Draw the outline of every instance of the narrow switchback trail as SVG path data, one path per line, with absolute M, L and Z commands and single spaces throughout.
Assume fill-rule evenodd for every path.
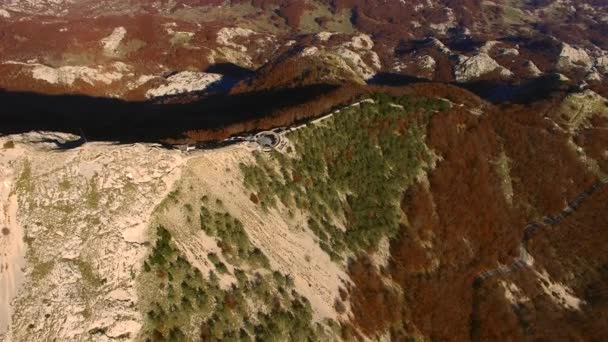
M 482 340 L 481 335 L 480 324 L 481 320 L 480 311 L 481 298 L 480 293 L 483 283 L 491 278 L 518 272 L 531 271 L 534 264 L 534 258 L 528 253 L 528 242 L 542 230 L 557 227 L 560 223 L 580 209 L 582 205 L 589 201 L 594 194 L 598 193 L 608 186 L 608 177 L 595 182 L 589 187 L 583 191 L 575 198 L 561 211 L 553 215 L 548 215 L 537 221 L 532 222 L 525 226 L 521 243 L 519 247 L 519 254 L 510 265 L 500 265 L 496 268 L 484 271 L 478 274 L 473 281 L 473 292 L 470 331 L 471 341 L 478 341 Z
M 494 269 L 481 272 L 475 279 L 475 283 L 480 283 L 489 278 L 496 276 L 513 272 L 533 265 L 533 259 L 527 251 L 527 243 L 543 228 L 549 228 L 559 225 L 563 220 L 571 215 L 579 209 L 582 204 L 589 199 L 592 195 L 605 187 L 608 183 L 608 178 L 596 182 L 587 189 L 579 194 L 574 200 L 570 201 L 566 207 L 560 212 L 554 215 L 545 216 L 541 220 L 533 222 L 525 226 L 524 233 L 520 247 L 520 254 L 511 265 L 500 265 Z

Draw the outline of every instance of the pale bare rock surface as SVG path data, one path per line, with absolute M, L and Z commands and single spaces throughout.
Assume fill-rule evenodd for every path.
M 581 310 L 581 306 L 585 304 L 585 301 L 575 296 L 574 292 L 566 285 L 558 282 L 554 282 L 546 271 L 536 272 L 538 279 L 538 281 L 544 292 L 558 305 L 566 309 L 573 310 Z
M 491 41 L 487 41 L 479 48 L 479 52 L 489 54 L 494 47 L 499 44 L 499 42 L 494 40 L 489 40 Z
M 65 14 L 67 10 L 66 9 L 69 5 L 75 3 L 77 0 L 8 0 L 3 2 L 4 6 L 9 9 L 17 12 L 32 13 L 54 15 L 58 15 Z
M 336 51 L 337 55 L 344 59 L 363 79 L 371 79 L 382 67 L 378 54 L 372 50 L 374 43 L 370 36 L 365 34 L 361 34 L 351 38 L 351 41 L 343 44 L 338 47 Z
M 515 283 L 506 281 L 500 281 L 500 285 L 501 284 L 505 292 L 505 298 L 512 304 L 516 305 L 520 303 L 526 302 L 530 300 L 527 296 L 524 295 L 522 291 Z
M 23 269 L 25 265 L 25 247 L 23 241 L 23 230 L 17 219 L 18 204 L 16 196 L 13 192 L 15 184 L 16 172 L 19 168 L 18 161 L 23 155 L 23 150 L 19 147 L 5 148 L 1 147 L 9 140 L 0 139 L 0 341 L 9 328 L 13 308 L 11 304 L 23 280 Z
M 33 79 L 43 81 L 50 84 L 72 85 L 79 80 L 93 86 L 105 85 L 109 85 L 122 79 L 125 75 L 123 74 L 124 68 L 124 64 L 114 64 L 106 67 L 100 66 L 93 68 L 86 66 L 64 66 L 56 68 L 37 63 L 27 63 L 11 61 L 3 62 L 3 64 L 19 65 L 30 71 Z
M 369 79 L 373 77 L 377 73 L 372 66 L 368 65 L 361 55 L 365 56 L 366 52 L 362 54 L 362 53 L 349 49 L 345 47 L 340 47 L 335 53 L 340 57 L 359 75 L 364 79 Z
M 529 60 L 524 63 L 529 75 L 534 77 L 538 76 L 542 74 L 542 71 L 531 61 Z
M 244 28 L 237 27 L 231 28 L 227 27 L 221 29 L 217 34 L 217 43 L 225 46 L 230 47 L 242 52 L 247 52 L 247 47 L 241 44 L 236 43 L 234 39 L 241 38 L 246 38 L 256 33 L 253 30 Z
M 431 56 L 425 55 L 418 58 L 417 62 L 420 68 L 433 72 L 435 71 L 436 67 L 436 61 Z
M 567 70 L 573 67 L 577 66 L 587 68 L 592 64 L 592 60 L 588 54 L 583 48 L 574 47 L 562 42 L 562 48 L 559 55 L 558 65 L 558 69 L 563 70 Z
M 29 134 L 12 137 L 25 147 L 18 161 L 22 166 L 17 170 L 14 192 L 18 205 L 17 215 L 23 228 L 27 245 L 25 281 L 13 303 L 18 310 L 13 311 L 11 329 L 7 338 L 14 341 L 36 341 L 49 340 L 66 341 L 132 339 L 137 335 L 143 320 L 136 306 L 135 276 L 139 272 L 148 249 L 146 245 L 150 220 L 154 209 L 173 187 L 180 176 L 181 167 L 186 160 L 181 153 L 147 145 L 119 145 L 90 143 L 73 150 L 58 152 L 49 150 L 49 144 L 35 143 L 42 138 L 55 137 L 50 134 Z
M 324 31 L 316 34 L 316 38 L 322 41 L 328 41 L 334 34 L 335 33 L 331 32 Z
M 608 73 L 608 55 L 604 55 L 599 57 L 598 57 L 595 62 L 595 66 L 598 70 L 600 72 L 604 74 Z
M 101 45 L 103 46 L 104 52 L 107 56 L 113 56 L 117 55 L 117 51 L 119 47 L 127 32 L 124 27 L 116 27 L 110 35 L 101 40 Z
M 461 56 L 460 62 L 456 67 L 454 72 L 457 82 L 465 82 L 476 79 L 493 72 L 498 71 L 501 77 L 508 77 L 512 75 L 512 72 L 500 65 L 486 53 L 478 53 L 480 54 L 469 57 Z
M 358 83 L 365 83 L 365 81 L 374 77 L 382 68 L 382 66 L 379 55 L 373 50 L 374 44 L 370 36 L 365 34 L 361 34 L 352 37 L 351 40 L 336 46 L 310 46 L 303 49 L 298 56 L 303 57 L 310 57 L 319 60 L 324 64 L 329 66 L 333 69 L 335 74 L 348 75 L 348 78 Z M 317 36 L 321 42 L 326 42 L 329 38 L 328 33 L 322 32 Z
M 314 47 L 308 47 L 304 49 L 303 50 L 300 54 L 300 56 L 305 57 L 309 56 L 313 56 L 319 53 L 319 48 L 312 46 Z
M 166 79 L 166 84 L 160 86 L 156 88 L 150 89 L 146 92 L 146 96 L 149 98 L 186 93 L 197 91 L 203 91 L 213 84 L 222 80 L 222 75 L 213 73 L 194 72 L 190 71 L 184 71 L 171 76 Z
M 216 37 L 216 41 L 219 47 L 212 51 L 208 58 L 211 64 L 218 60 L 227 61 L 241 66 L 252 67 L 254 63 L 254 57 L 257 55 L 262 55 L 273 52 L 277 47 L 275 35 L 270 34 L 260 33 L 247 28 L 235 27 L 226 27 L 219 30 Z
M 383 237 L 380 241 L 378 245 L 377 250 L 371 256 L 371 257 L 377 267 L 388 267 L 390 260 L 390 242 L 387 237 Z

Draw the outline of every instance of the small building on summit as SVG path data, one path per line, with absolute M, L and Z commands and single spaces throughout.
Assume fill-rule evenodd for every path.
M 255 135 L 255 140 L 263 151 L 269 151 L 275 148 L 280 144 L 281 140 L 280 135 L 274 132 L 270 131 L 261 132 Z

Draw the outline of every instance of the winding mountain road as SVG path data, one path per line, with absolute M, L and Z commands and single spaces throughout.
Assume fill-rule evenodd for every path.
M 591 196 L 608 185 L 608 178 L 604 178 L 599 180 L 582 192 L 573 200 L 560 212 L 554 215 L 549 215 L 544 217 L 538 221 L 530 223 L 525 226 L 522 240 L 519 249 L 520 255 L 509 265 L 500 265 L 496 268 L 484 271 L 478 274 L 475 278 L 473 284 L 473 293 L 470 330 L 470 335 L 471 341 L 483 341 L 480 326 L 481 319 L 480 314 L 480 305 L 481 301 L 478 290 L 479 291 L 484 281 L 493 277 L 521 271 L 530 270 L 534 263 L 534 258 L 527 252 L 527 243 L 542 229 L 556 226 L 579 209 L 583 203 L 587 201 Z
M 532 222 L 525 226 L 522 241 L 520 247 L 520 255 L 509 265 L 500 265 L 496 268 L 479 273 L 475 279 L 475 285 L 479 285 L 485 280 L 491 277 L 515 272 L 532 266 L 534 262 L 532 257 L 527 250 L 527 242 L 542 229 L 555 226 L 559 224 L 566 218 L 578 210 L 582 204 L 592 196 L 592 195 L 608 185 L 608 177 L 597 181 L 571 201 L 568 204 L 562 211 L 554 215 L 550 215 L 543 217 L 540 221 Z

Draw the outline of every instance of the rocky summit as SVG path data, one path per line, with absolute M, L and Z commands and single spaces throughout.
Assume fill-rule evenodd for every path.
M 0 0 L 0 341 L 549 341 L 603 341 L 608 333 L 608 3 L 596 0 L 488 1 L 452 0 L 174 0 L 170 1 Z

